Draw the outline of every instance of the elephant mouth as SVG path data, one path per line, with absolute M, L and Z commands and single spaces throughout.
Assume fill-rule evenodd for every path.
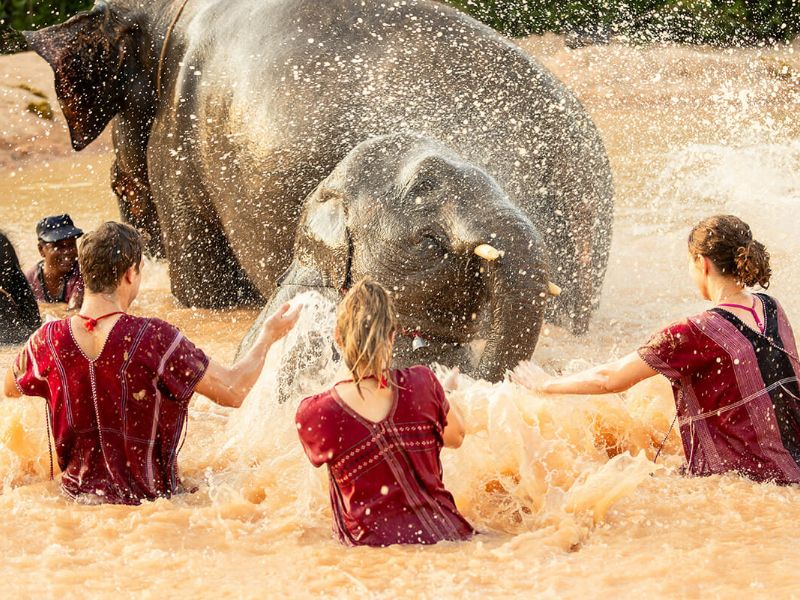
M 464 335 L 456 335 L 458 331 L 449 324 L 438 324 L 433 322 L 423 323 L 415 318 L 410 318 L 402 313 L 398 315 L 398 323 L 402 324 L 397 333 L 401 337 L 409 339 L 413 343 L 417 340 L 416 344 L 419 345 L 424 342 L 424 348 L 433 345 L 441 345 L 464 346 L 471 342 L 472 336 L 465 332 Z

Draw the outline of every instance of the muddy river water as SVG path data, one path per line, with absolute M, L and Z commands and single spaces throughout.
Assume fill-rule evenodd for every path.
M 60 494 L 57 482 L 50 481 L 44 407 L 40 399 L 0 400 L 0 596 L 273 597 L 291 595 L 394 598 L 674 596 L 691 597 L 800 597 L 800 489 L 753 483 L 735 475 L 692 479 L 677 474 L 684 457 L 675 432 L 669 437 L 657 465 L 651 462 L 675 412 L 667 381 L 655 378 L 620 396 L 543 398 L 507 382 L 494 385 L 459 377 L 449 398 L 465 412 L 469 435 L 460 451 L 444 450 L 445 481 L 466 517 L 483 533 L 470 542 L 432 546 L 345 549 L 332 540 L 325 473 L 310 467 L 297 441 L 293 415 L 300 392 L 286 405 L 275 402 L 275 378 L 282 354 L 301 337 L 330 323 L 330 309 L 309 299 L 306 318 L 285 343 L 275 347 L 256 387 L 238 412 L 219 408 L 200 396 L 194 399 L 179 468 L 186 483 L 198 491 L 136 507 L 75 505 Z M 546 328 L 533 358 L 548 370 L 569 371 L 622 355 L 647 339 L 651 331 L 707 306 L 693 292 L 686 265 L 685 238 L 692 223 L 709 214 L 729 211 L 744 218 L 772 253 L 774 282 L 770 289 L 800 327 L 800 239 L 796 217 L 800 202 L 800 46 L 733 51 L 663 47 L 630 48 L 616 45 L 567 52 L 556 38 L 532 38 L 522 43 L 579 94 L 602 131 L 611 158 L 617 191 L 614 239 L 602 304 L 587 336 L 577 338 L 555 328 Z M 25 267 L 37 260 L 33 226 L 42 215 L 68 211 L 85 230 L 119 216 L 107 182 L 111 156 L 103 152 L 15 164 L 0 171 L 0 225 L 15 243 Z M 256 313 L 246 310 L 216 312 L 183 308 L 170 295 L 166 266 L 147 263 L 143 291 L 132 312 L 170 319 L 213 356 L 228 361 Z M 334 367 L 329 360 L 304 389 L 323 385 Z M 17 350 L 0 348 L 0 363 L 4 371 Z

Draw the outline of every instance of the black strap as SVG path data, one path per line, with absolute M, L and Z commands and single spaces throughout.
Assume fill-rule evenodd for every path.
M 50 407 L 49 401 L 45 400 L 46 423 L 47 427 L 47 436 L 49 453 L 50 471 L 50 480 L 54 480 L 54 469 L 53 452 L 51 439 L 53 435 L 52 430 Z
M 673 429 L 678 417 L 677 412 L 672 422 L 668 431 L 664 437 L 658 449 L 653 461 L 655 463 L 657 463 L 659 457 Z

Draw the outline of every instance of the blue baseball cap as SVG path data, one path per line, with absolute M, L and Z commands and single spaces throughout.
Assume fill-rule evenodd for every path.
M 71 218 L 67 213 L 62 215 L 48 216 L 39 221 L 36 227 L 37 236 L 39 240 L 48 243 L 56 242 L 70 238 L 76 238 L 82 236 L 84 232 L 75 226 Z

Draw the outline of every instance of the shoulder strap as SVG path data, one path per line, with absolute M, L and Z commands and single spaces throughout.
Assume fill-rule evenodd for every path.
M 795 362 L 798 367 L 800 367 L 800 358 L 793 353 L 787 350 L 783 347 L 775 343 L 770 337 L 766 335 L 766 332 L 762 332 L 751 329 L 754 334 L 762 338 L 769 345 L 773 348 L 778 350 L 786 355 Z M 717 314 L 712 310 L 706 311 L 713 314 Z M 723 306 L 722 304 L 717 306 Z M 723 318 L 721 315 L 717 315 Z

